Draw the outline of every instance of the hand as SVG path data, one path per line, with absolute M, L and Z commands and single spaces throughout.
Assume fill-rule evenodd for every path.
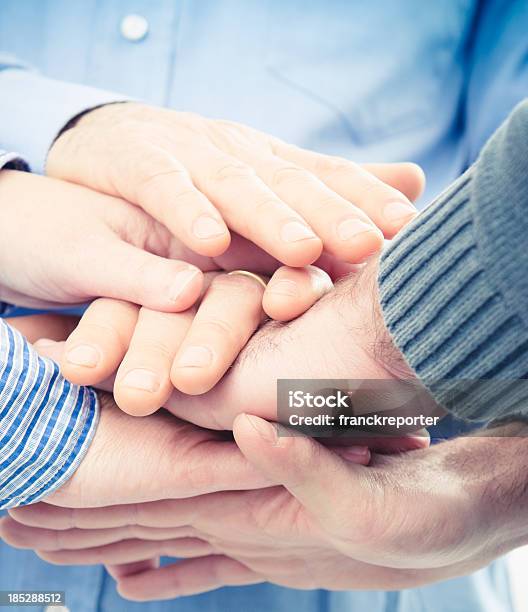
M 293 588 L 362 589 L 392 590 L 409 588 L 470 573 L 512 549 L 527 542 L 525 468 L 528 457 L 524 438 L 527 427 L 515 425 L 489 433 L 500 437 L 468 437 L 446 442 L 424 450 L 391 457 L 374 455 L 370 467 L 351 464 L 307 437 L 276 437 L 276 428 L 257 417 L 242 415 L 236 419 L 234 432 L 238 445 L 246 457 L 270 481 L 280 481 L 284 486 L 244 492 L 220 492 L 195 498 L 105 509 L 82 510 L 72 515 L 63 510 L 41 504 L 10 510 L 11 517 L 2 524 L 2 534 L 10 544 L 40 548 L 42 557 L 53 563 L 123 563 L 131 565 L 109 568 L 118 581 L 119 592 L 125 597 L 138 600 L 167 599 L 222 587 L 268 581 Z M 178 528 L 203 543 L 206 553 L 189 552 L 188 556 L 199 556 L 157 569 L 154 561 L 137 562 L 153 555 L 167 553 L 171 546 L 156 542 L 157 530 Z M 138 541 L 122 540 L 137 534 Z
M 414 384 L 416 380 L 400 352 L 394 344 L 384 324 L 377 294 L 377 261 L 372 261 L 364 270 L 343 280 L 307 312 L 295 320 L 285 325 L 269 323 L 253 336 L 235 364 L 221 381 L 204 397 L 187 397 L 176 391 L 165 404 L 166 408 L 179 417 L 205 427 L 231 430 L 234 419 L 242 412 L 248 412 L 272 421 L 278 420 L 276 396 L 278 379 L 324 379 L 360 381 L 378 380 L 391 381 L 399 388 L 398 381 Z M 396 408 L 398 404 L 389 402 L 384 405 L 366 406 L 379 411 Z M 437 407 L 431 404 L 426 407 L 434 409 L 430 414 L 445 414 Z
M 188 247 L 201 255 L 216 256 L 224 252 L 229 243 L 229 228 L 248 239 L 286 265 L 301 266 L 315 262 L 323 249 L 340 260 L 357 263 L 381 248 L 383 235 L 390 238 L 417 213 L 407 198 L 416 199 L 423 187 L 423 172 L 413 164 L 359 166 L 341 158 L 320 155 L 295 147 L 245 126 L 231 122 L 205 119 L 197 115 L 131 103 L 104 105 L 85 114 L 52 145 L 47 162 L 47 173 L 51 176 L 78 183 L 136 204 L 163 224 Z
M 203 393 L 213 387 L 230 366 L 255 330 L 263 321 L 263 304 L 269 315 L 285 320 L 297 316 L 333 287 L 331 280 L 322 270 L 310 266 L 302 269 L 282 267 L 276 271 L 266 288 L 254 277 L 243 274 L 206 273 L 205 280 L 209 285 L 198 308 L 179 313 L 162 313 L 122 301 L 99 299 L 92 303 L 64 345 L 40 341 L 37 346 L 41 353 L 61 363 L 61 373 L 74 384 L 95 385 L 106 390 L 112 390 L 117 403 L 125 412 L 137 416 L 150 414 L 163 406 L 175 387 L 186 393 Z
M 4 171 L 0 175 L 0 227 L 4 228 L 0 248 L 0 299 L 28 307 L 49 307 L 65 304 L 80 303 L 100 295 L 125 299 L 162 310 L 176 311 L 188 308 L 200 294 L 203 273 L 197 267 L 187 262 L 187 254 L 163 227 L 137 208 L 119 199 L 105 196 L 75 185 L 22 172 Z
M 152 415 L 147 419 L 138 419 L 125 414 L 117 408 L 110 395 L 100 392 L 100 420 L 93 440 L 84 459 L 71 479 L 59 489 L 46 498 L 47 503 L 67 508 L 83 508 L 107 506 L 119 503 L 135 503 L 170 497 L 185 497 L 212 491 L 268 486 L 268 481 L 249 465 L 233 442 L 220 433 L 204 430 L 175 418 L 167 413 Z
M 144 305 L 154 310 L 177 312 L 190 307 L 201 293 L 203 271 L 247 269 L 270 275 L 278 268 L 277 261 L 241 237 L 234 235 L 230 247 L 220 257 L 210 258 L 197 255 L 185 247 L 161 225 L 140 209 L 120 199 L 103 195 L 69 183 L 20 172 L 6 170 L 0 173 L 0 227 L 4 228 L 0 249 L 0 300 L 28 307 L 48 308 L 66 304 L 81 303 L 100 296 L 116 298 Z M 353 265 L 339 261 L 324 253 L 317 264 L 328 271 L 332 278 L 337 278 L 353 269 Z

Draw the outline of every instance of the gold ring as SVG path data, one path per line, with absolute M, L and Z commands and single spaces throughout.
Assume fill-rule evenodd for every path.
M 266 289 L 267 283 L 262 276 L 245 270 L 234 270 L 230 272 L 229 271 L 228 275 L 238 275 L 245 276 L 251 278 L 255 280 L 265 289 Z

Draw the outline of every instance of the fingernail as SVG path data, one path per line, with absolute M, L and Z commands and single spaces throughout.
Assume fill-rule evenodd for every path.
M 273 444 L 277 444 L 277 427 L 274 425 L 258 417 L 251 415 L 246 414 L 245 417 L 249 423 L 258 434 L 265 440 Z
M 338 226 L 337 230 L 339 238 L 342 240 L 348 240 L 360 234 L 368 232 L 374 232 L 379 233 L 379 230 L 371 224 L 356 218 L 352 218 L 341 222 Z
M 177 364 L 180 367 L 197 367 L 199 368 L 208 366 L 212 362 L 213 356 L 211 352 L 208 348 L 200 346 L 191 346 L 186 348 L 182 354 L 178 357 Z
M 298 285 L 293 281 L 284 279 L 271 282 L 267 287 L 267 291 L 276 294 L 294 297 L 298 297 Z
M 99 350 L 92 346 L 88 345 L 78 345 L 66 352 L 66 359 L 69 363 L 80 366 L 92 368 L 98 364 L 100 360 L 100 354 Z
M 409 220 L 417 214 L 417 209 L 410 204 L 400 201 L 394 201 L 390 202 L 384 206 L 383 211 L 384 217 L 388 220 L 393 222 L 402 221 L 409 219 Z
M 295 221 L 286 223 L 282 228 L 281 235 L 283 241 L 288 242 L 294 242 L 309 239 L 313 239 L 317 237 L 310 228 L 302 223 Z
M 333 284 L 331 279 L 327 273 L 323 270 L 315 266 L 308 266 L 307 268 L 309 272 L 311 281 L 312 287 L 315 293 L 322 296 L 333 289 Z
M 138 368 L 128 372 L 121 381 L 124 386 L 131 388 L 153 393 L 159 389 L 160 383 L 158 375 L 153 371 L 146 369 Z
M 172 288 L 171 298 L 174 302 L 178 300 L 181 296 L 187 290 L 189 286 L 198 274 L 198 270 L 194 269 L 187 269 L 176 274 Z
M 216 219 L 208 215 L 202 215 L 194 221 L 192 229 L 194 235 L 200 239 L 209 239 L 225 234 L 225 227 Z

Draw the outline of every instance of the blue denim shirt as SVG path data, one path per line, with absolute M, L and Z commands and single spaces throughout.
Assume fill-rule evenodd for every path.
M 282 0 L 155 0 L 2 0 L 0 11 L 0 52 L 18 59 L 0 59 L 0 123 L 0 140 L 6 149 L 19 151 L 37 172 L 42 170 L 50 143 L 62 126 L 75 114 L 102 102 L 132 97 L 182 110 L 240 121 L 303 146 L 364 161 L 415 160 L 425 168 L 429 181 L 423 204 L 459 175 L 515 104 L 528 95 L 528 4 L 523 0 L 440 0 L 433 2 L 378 0 Z M 511 607 L 504 565 L 499 562 L 470 576 L 400 593 L 295 591 L 271 585 L 225 589 L 176 601 L 134 604 L 120 600 L 108 575 L 100 567 L 52 567 L 37 559 L 32 553 L 12 550 L 0 545 L 0 589 L 51 588 L 67 590 L 69 608 L 76 612 L 100 610 L 205 611 L 343 612 L 353 610 L 375 612 L 503 612 Z M 147 27 L 140 36 L 129 29 L 124 18 L 131 13 L 145 17 Z M 33 66 L 40 73 L 9 67 L 13 63 Z M 444 436 L 458 431 L 454 423 L 448 432 L 435 432 Z

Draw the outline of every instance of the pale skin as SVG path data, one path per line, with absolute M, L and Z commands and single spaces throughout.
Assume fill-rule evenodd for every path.
M 523 426 L 511 426 L 500 434 L 508 437 L 468 437 L 397 456 L 373 455 L 369 466 L 357 465 L 308 438 L 277 436 L 276 428 L 260 417 L 243 414 L 239 407 L 250 402 L 249 388 L 241 379 L 258 380 L 260 368 L 296 363 L 303 375 L 311 368 L 330 368 L 337 379 L 345 361 L 329 366 L 327 349 L 336 354 L 336 340 L 342 337 L 341 325 L 350 331 L 351 345 L 340 356 L 349 363 L 347 371 L 380 372 L 396 376 L 398 357 L 391 353 L 382 364 L 372 356 L 387 355 L 382 328 L 374 337 L 370 326 L 378 325 L 372 302 L 372 288 L 350 280 L 285 329 L 272 326 L 259 333 L 229 376 L 233 381 L 218 396 L 213 392 L 193 400 L 189 414 L 203 408 L 201 418 L 208 416 L 207 403 L 219 407 L 217 399 L 231 397 L 234 405 L 219 417 L 220 422 L 230 420 L 238 448 L 250 465 L 272 486 L 249 492 L 222 491 L 188 500 L 174 500 L 72 511 L 44 503 L 14 510 L 2 526 L 2 535 L 13 545 L 36 548 L 44 559 L 56 563 L 108 563 L 123 596 L 140 600 L 168 598 L 197 593 L 227 585 L 240 585 L 266 581 L 297 588 L 360 589 L 394 589 L 407 588 L 468 573 L 527 541 L 524 469 L 527 460 Z M 305 346 L 298 341 L 310 333 L 318 348 L 317 363 L 301 361 Z M 156 556 L 173 552 L 188 559 L 157 570 Z M 329 337 L 330 327 L 324 323 L 330 309 L 337 327 L 335 338 Z M 180 535 L 160 543 L 164 530 L 181 529 Z M 344 294 L 354 306 L 352 314 L 346 312 Z M 254 401 L 264 389 L 256 387 Z M 179 537 L 184 540 L 181 547 L 173 541 Z M 371 337 L 378 338 L 375 352 Z M 264 403 L 256 406 L 262 415 Z M 180 397 L 181 411 L 187 408 Z
M 470 573 L 528 540 L 525 516 L 527 503 L 524 478 L 526 428 L 520 425 L 489 433 L 506 437 L 465 437 L 424 450 L 393 457 L 374 455 L 370 467 L 351 464 L 307 437 L 276 437 L 276 428 L 258 417 L 240 415 L 233 427 L 237 443 L 247 460 L 270 479 L 280 480 L 282 485 L 248 492 L 221 492 L 189 499 L 72 512 L 42 503 L 10 511 L 11 518 L 2 521 L 2 535 L 10 544 L 24 548 L 39 548 L 40 557 L 54 564 L 81 564 L 108 563 L 122 596 L 135 600 L 166 599 L 195 594 L 225 586 L 244 585 L 267 581 L 294 588 L 361 589 L 395 589 L 410 588 Z M 186 546 L 185 560 L 158 569 L 154 555 L 169 555 Z M 159 542 L 168 529 L 179 529 L 183 546 L 178 549 L 174 541 Z
M 249 241 L 234 233 L 223 250 L 213 257 L 201 255 L 187 247 L 162 224 L 138 207 L 120 198 L 102 194 L 78 185 L 21 172 L 5 170 L 0 173 L 0 225 L 3 229 L 3 239 L 0 245 L 0 300 L 28 307 L 49 308 L 64 304 L 82 303 L 97 297 L 109 297 L 125 300 L 164 312 L 177 312 L 188 309 L 201 294 L 204 271 L 246 269 L 270 275 L 279 267 L 278 261 Z M 407 190 L 410 197 L 418 196 L 423 186 L 423 176 L 418 168 L 411 164 L 382 165 L 372 167 L 372 171 Z M 351 265 L 324 252 L 318 262 L 333 278 L 349 271 Z M 163 201 L 163 191 L 155 188 L 151 196 Z
M 60 362 L 63 375 L 76 384 L 97 385 L 112 391 L 117 404 L 126 412 L 135 416 L 145 416 L 165 405 L 175 387 L 187 393 L 203 393 L 212 388 L 221 378 L 264 319 L 264 306 L 268 315 L 284 321 L 294 318 L 332 288 L 332 282 L 326 273 L 312 266 L 295 269 L 283 266 L 276 271 L 268 284 L 264 287 L 264 280 L 244 274 L 205 273 L 204 293 L 198 305 L 181 313 L 162 313 L 126 302 L 102 298 L 92 303 L 64 344 L 56 346 L 41 340 L 38 347 Z
M 272 420 L 277 418 L 275 402 L 276 380 L 281 377 L 378 379 L 393 380 L 413 377 L 387 335 L 385 342 L 394 354 L 388 365 L 372 353 L 373 336 L 380 314 L 370 309 L 368 301 L 373 289 L 373 271 L 371 266 L 365 271 L 351 276 L 318 307 L 284 327 L 277 323 L 273 334 L 266 328 L 252 340 L 233 370 L 227 370 L 262 321 L 262 292 L 270 313 L 280 311 L 283 320 L 292 318 L 299 311 L 299 303 L 314 304 L 321 295 L 321 279 L 325 279 L 325 292 L 331 289 L 330 280 L 321 273 L 310 268 L 300 269 L 280 268 L 265 290 L 254 278 L 240 275 L 216 275 L 197 309 L 173 314 L 158 313 L 123 302 L 101 298 L 92 304 L 65 343 L 37 342 L 38 351 L 61 364 L 61 372 L 73 383 L 94 385 L 113 394 L 119 406 L 131 415 L 144 416 L 163 406 L 178 417 L 207 428 L 230 430 L 234 419 L 249 403 L 254 413 Z M 158 387 L 133 388 L 127 381 L 137 369 L 150 372 Z M 90 347 L 99 360 L 87 367 L 74 363 L 79 347 Z M 210 362 L 189 364 L 186 355 L 189 347 L 206 351 L 213 356 Z M 285 280 L 297 289 L 291 294 L 275 293 L 273 287 L 278 274 L 280 284 Z M 400 449 L 400 436 L 381 441 L 371 440 L 369 445 Z M 403 448 L 423 447 L 427 439 L 421 435 L 405 439 Z M 310 346 L 318 346 L 317 355 L 310 354 Z M 342 343 L 344 334 L 350 334 L 350 342 Z M 198 396 L 209 390 L 203 402 Z M 264 350 L 257 350 L 263 337 Z M 254 365 L 252 356 L 256 350 L 258 354 Z M 391 409 L 378 405 L 377 410 Z M 347 296 L 352 289 L 354 297 Z
M 54 315 L 40 315 L 7 320 L 23 332 L 31 342 L 45 334 L 49 339 L 35 343 L 43 355 L 64 350 L 64 359 L 76 377 L 89 376 L 100 379 L 110 376 L 119 365 L 114 389 L 129 413 L 146 414 L 154 410 L 145 405 L 146 393 L 126 396 L 127 390 L 118 371 L 134 366 L 147 364 L 168 381 L 166 392 L 171 392 L 169 377 L 173 355 L 168 355 L 179 334 L 181 343 L 210 329 L 212 320 L 220 333 L 214 338 L 215 348 L 225 360 L 201 375 L 219 378 L 243 345 L 243 337 L 249 337 L 262 320 L 262 297 L 265 287 L 252 276 L 209 273 L 210 285 L 197 308 L 183 313 L 160 313 L 117 300 L 103 299 L 95 301 L 75 328 L 73 319 Z M 265 486 L 268 481 L 259 477 L 244 459 L 234 443 L 220 433 L 201 428 L 162 412 L 145 420 L 120 414 L 111 396 L 101 392 L 101 419 L 94 439 L 82 464 L 70 481 L 58 491 L 47 497 L 47 502 L 67 507 L 106 506 L 126 501 L 137 502 L 162 498 L 173 477 L 175 496 L 196 495 L 201 492 L 251 486 Z M 282 266 L 278 282 L 295 283 L 302 303 L 313 303 L 321 296 L 321 281 L 325 292 L 332 286 L 328 277 L 318 270 L 292 270 Z M 80 368 L 67 361 L 68 351 L 77 349 L 79 341 L 83 347 L 89 343 L 100 355 L 100 362 L 91 368 Z M 279 294 L 277 303 L 271 291 L 267 301 L 272 311 L 276 308 L 284 316 L 293 316 L 300 310 L 296 298 Z M 369 448 L 350 446 L 337 450 L 352 461 L 369 462 Z M 101 466 L 113 465 L 114 469 L 105 471 L 107 480 L 98 476 Z M 239 336 L 229 333 L 234 312 Z M 53 341 L 70 333 L 65 344 Z M 151 395 L 163 403 L 160 391 Z M 213 291 L 215 283 L 221 286 L 221 291 Z M 157 463 L 161 469 L 158 476 L 155 471 Z M 126 459 L 129 454 L 134 456 L 133 462 Z M 178 333 L 168 334 L 172 327 Z M 216 468 L 210 469 L 213 458 Z
M 213 490 L 237 488 L 226 484 L 209 470 L 211 456 L 215 457 L 215 465 L 229 477 L 229 459 L 238 463 L 242 459 L 233 442 L 221 442 L 223 436 L 208 430 L 203 430 L 179 420 L 171 421 L 171 417 L 157 415 L 146 420 L 137 420 L 125 415 L 121 417 L 107 405 L 111 400 L 107 397 L 104 401 L 100 425 L 93 443 L 83 463 L 72 479 L 57 492 L 47 498 L 47 502 L 67 507 L 107 506 L 119 503 L 147 501 L 150 495 L 164 496 L 161 492 L 167 485 L 166 479 L 149 477 L 149 486 L 138 485 L 145 476 L 139 466 L 144 460 L 146 467 L 152 463 L 142 455 L 141 449 L 148 454 L 150 446 L 148 432 L 149 428 L 153 428 L 153 441 L 156 436 L 156 427 L 168 433 L 175 445 L 174 451 L 168 452 L 162 443 L 156 447 L 153 462 L 160 455 L 167 458 L 162 460 L 162 465 L 178 465 L 183 471 L 183 477 L 180 473 L 173 474 L 177 483 L 174 489 L 176 495 L 195 495 L 213 486 Z M 131 306 L 108 300 L 100 300 L 93 311 L 98 317 L 100 313 L 104 317 L 94 325 L 90 315 L 73 333 L 74 338 L 76 334 L 89 334 L 91 341 L 95 340 L 94 330 L 98 332 L 102 356 L 101 367 L 115 362 L 122 347 L 128 344 L 132 359 L 143 356 L 143 351 L 134 357 L 137 350 L 123 333 L 124 316 L 110 317 L 111 312 L 123 314 L 123 308 Z M 370 452 L 363 441 L 354 440 L 347 446 L 335 450 L 349 461 L 368 463 Z M 114 476 L 108 478 L 108 488 L 101 483 L 98 474 L 101 465 L 109 465 L 116 461 L 120 470 L 125 470 L 122 477 L 117 479 L 121 486 L 116 488 Z M 254 325 L 255 315 L 246 309 L 238 311 L 238 322 L 241 327 Z M 12 323 L 24 325 L 26 333 L 32 340 L 42 334 L 42 328 L 38 331 L 20 319 L 14 319 Z M 237 278 L 236 282 L 246 282 L 244 294 L 248 294 L 248 289 L 262 291 L 261 285 L 250 278 Z M 422 438 L 408 440 L 400 444 L 401 448 L 423 447 L 428 442 Z M 310 292 L 310 285 L 299 285 L 299 294 L 304 293 L 306 299 L 315 299 L 318 295 Z M 226 314 L 222 307 L 224 300 L 216 301 L 216 321 Z M 56 339 L 59 333 L 56 322 L 47 315 L 46 324 L 52 328 Z M 134 461 L 130 463 L 130 469 L 134 471 L 134 476 L 127 475 L 128 463 L 125 458 L 128 452 L 134 455 Z M 60 344 L 52 345 L 48 342 L 39 349 L 44 352 L 59 348 Z M 147 428 L 140 448 L 136 448 L 138 435 L 142 428 Z M 149 337 L 156 333 L 152 319 L 146 322 Z M 198 482 L 202 488 L 194 489 L 187 482 L 185 475 L 191 476 L 192 482 Z M 261 303 L 261 292 L 253 296 L 254 310 Z M 223 340 L 227 353 L 234 348 L 229 346 L 230 337 L 228 333 Z M 238 470 L 233 477 L 234 481 L 245 486 Z M 178 454 L 187 452 L 189 445 L 193 454 L 174 457 L 174 452 Z M 216 450 L 217 443 L 226 455 L 226 461 Z M 254 479 L 254 487 L 262 486 L 263 479 Z M 280 295 L 281 307 L 284 314 L 284 296 Z M 152 484 L 158 487 L 153 494 L 149 492 Z M 235 286 L 234 297 L 239 297 L 239 288 Z M 71 321 L 67 320 L 66 329 L 71 329 Z M 101 377 L 109 371 L 98 370 Z M 125 345 L 119 345 L 118 338 L 125 341 Z M 180 435 L 186 440 L 184 445 L 180 440 Z M 124 487 L 128 493 L 124 492 L 119 487 Z M 34 319 L 38 326 L 39 317 Z M 206 451 L 200 455 L 200 449 Z M 226 325 L 219 325 L 222 330 Z
M 322 155 L 296 147 L 244 125 L 131 102 L 107 105 L 87 112 L 51 146 L 47 162 L 47 175 L 80 184 L 136 204 L 166 227 L 195 253 L 212 257 L 222 254 L 228 248 L 231 231 L 241 235 L 286 265 L 301 266 L 314 263 L 324 250 L 341 261 L 357 263 L 380 249 L 384 237 L 391 237 L 417 213 L 411 203 L 423 188 L 423 173 L 413 164 L 402 164 L 396 172 L 394 167 L 379 165 L 360 166 L 342 158 Z
M 103 195 L 76 185 L 7 171 L 0 176 L 3 226 L 10 228 L 3 245 L 0 298 L 27 306 L 51 307 L 63 303 L 77 303 L 101 295 L 141 304 L 147 309 L 171 313 L 185 311 L 199 298 L 203 288 L 202 271 L 248 267 L 272 274 L 277 268 L 276 259 L 297 265 L 317 260 L 335 276 L 351 270 L 339 262 L 359 262 L 380 248 L 381 234 L 361 209 L 366 207 L 371 218 L 376 216 L 375 202 L 385 211 L 380 219 L 385 235 L 391 235 L 415 214 L 404 192 L 412 199 L 418 195 L 424 182 L 420 171 L 411 165 L 358 167 L 343 160 L 321 159 L 307 156 L 346 190 L 358 179 L 358 207 L 333 194 L 299 168 L 280 168 L 281 183 L 289 184 L 285 203 L 280 193 L 263 200 L 253 182 L 247 194 L 257 202 L 256 218 L 266 210 L 272 222 L 270 238 L 241 227 L 240 233 L 255 244 L 233 233 L 231 246 L 203 237 L 203 230 L 212 226 L 195 217 L 190 226 L 201 231 L 199 249 L 186 234 L 182 239 L 193 251 L 174 238 L 170 225 L 176 218 L 183 229 L 189 225 L 168 205 L 163 216 L 156 207 L 152 214 L 163 221 L 159 223 L 141 209 L 145 198 L 165 202 L 163 174 L 143 175 L 137 166 L 130 175 L 118 173 L 117 181 L 132 185 L 135 175 L 146 181 L 133 184 L 143 194 L 135 207 L 122 199 L 122 192 Z M 65 507 L 108 506 L 118 503 L 141 503 L 160 498 L 174 477 L 176 497 L 249 486 L 262 487 L 272 485 L 255 471 L 232 442 L 225 441 L 222 435 L 208 432 L 163 414 L 150 417 L 147 425 L 118 412 L 106 396 L 102 396 L 104 408 L 96 438 L 75 477 L 46 501 Z M 299 297 L 293 317 L 314 302 L 325 291 L 302 290 L 303 279 L 292 278 L 287 269 L 276 272 L 286 281 L 291 293 L 282 291 L 277 318 L 287 319 L 287 301 Z M 217 182 L 227 181 L 231 195 L 241 190 L 240 167 L 228 166 L 215 175 Z M 181 541 L 181 532 L 170 538 L 166 532 L 163 539 L 176 540 L 171 554 L 188 555 L 198 541 Z M 307 186 L 321 199 L 302 211 L 309 225 L 292 203 L 307 196 Z M 369 458 L 368 448 L 338 452 L 349 461 L 366 463 Z M 99 477 L 112 460 L 118 464 L 106 483 Z M 210 197 L 226 216 L 226 200 L 216 192 Z M 273 292 L 268 292 L 263 304 L 268 314 L 274 310 Z M 252 302 L 247 319 L 255 328 L 256 308 Z M 224 473 L 223 478 L 210 469 L 211 458 Z M 392 182 L 402 193 L 385 189 L 383 181 Z M 240 347 L 235 342 L 229 358 L 235 357 Z M 398 218 L 393 217 L 395 198 L 399 203 Z M 391 204 L 391 221 L 387 226 L 385 214 Z M 126 466 L 116 487 L 115 474 Z M 136 444 L 140 436 L 147 441 L 142 449 Z M 302 289 L 291 294 L 292 281 Z M 174 456 L 167 446 L 172 444 L 179 449 Z M 29 236 L 28 244 L 22 244 L 19 236 Z M 86 185 L 83 179 L 61 176 Z M 67 151 L 65 159 L 72 161 L 73 151 Z M 293 184 L 300 179 L 304 191 Z M 137 464 L 125 458 L 134 454 Z M 239 228 L 229 220 L 230 230 Z M 174 464 L 182 468 L 174 474 Z M 176 189 L 177 196 L 188 197 Z M 40 199 L 35 207 L 35 193 Z

